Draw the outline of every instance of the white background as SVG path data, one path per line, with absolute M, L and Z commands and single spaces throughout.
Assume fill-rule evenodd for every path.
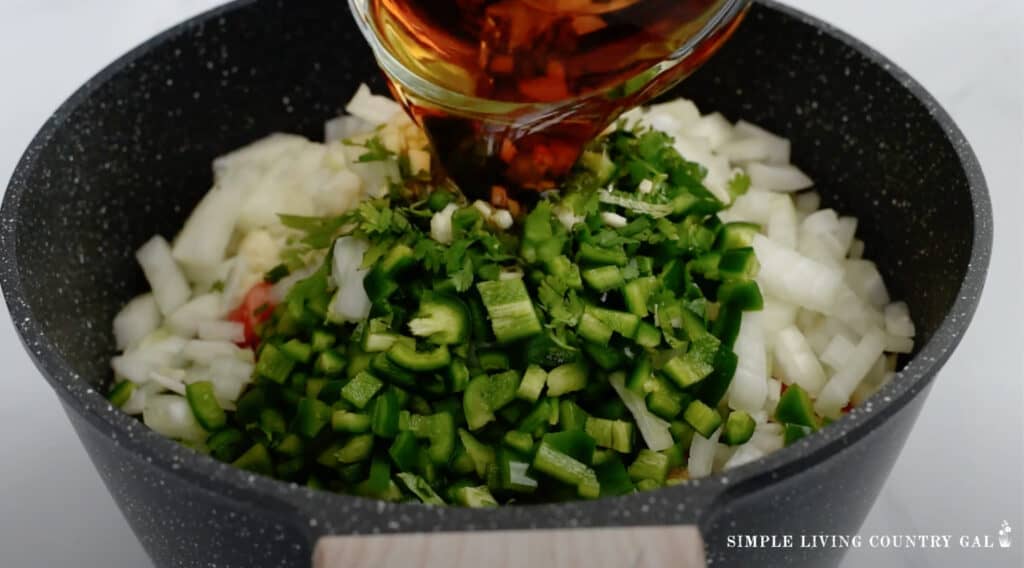
M 996 244 L 986 291 L 972 328 L 940 376 L 913 433 L 861 534 L 994 534 L 1003 518 L 1014 526 L 1013 551 L 852 551 L 843 566 L 1020 566 L 1024 539 L 1022 495 L 1022 379 L 1024 375 L 1024 302 L 1022 298 L 1022 193 L 1024 73 L 1020 35 L 1024 29 L 1024 3 L 1017 0 L 790 0 L 794 4 L 843 28 L 888 55 L 926 86 L 960 124 L 979 156 L 992 192 L 996 218 Z M 0 416 L 4 452 L 0 464 L 0 565 L 13 567 L 88 568 L 151 566 L 98 478 L 47 384 L 39 377 L 18 342 L 4 305 L 0 311 L 0 356 L 4 369 Z M 0 125 L 0 186 L 4 188 L 20 154 L 47 117 L 77 86 L 123 52 L 175 22 L 220 3 L 214 0 L 0 0 Z

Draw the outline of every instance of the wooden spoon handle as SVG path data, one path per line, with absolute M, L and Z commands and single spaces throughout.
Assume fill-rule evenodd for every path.
M 703 539 L 695 525 L 679 526 L 541 530 L 488 531 L 344 536 L 323 537 L 318 541 L 314 556 L 314 568 L 539 568 L 547 566 L 602 568 L 651 567 L 705 568 Z

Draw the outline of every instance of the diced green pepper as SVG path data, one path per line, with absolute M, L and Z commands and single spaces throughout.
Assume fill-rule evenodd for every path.
M 480 282 L 476 286 L 489 317 L 492 330 L 499 343 L 507 343 L 532 336 L 541 332 L 542 328 L 524 282 L 519 279 Z
M 777 422 L 794 424 L 813 428 L 817 426 L 811 401 L 806 391 L 798 385 L 794 384 L 788 386 L 776 406 L 775 418 Z
M 618 288 L 624 284 L 625 280 L 621 269 L 616 266 L 603 266 L 582 271 L 582 279 L 588 286 L 599 292 L 604 292 Z
M 559 397 L 567 393 L 577 391 L 585 387 L 587 383 L 587 374 L 586 367 L 579 363 L 570 363 L 552 369 L 548 374 L 547 380 L 548 396 L 555 397 Z
M 388 389 L 374 399 L 371 415 L 371 429 L 376 436 L 383 438 L 394 438 L 398 433 L 398 417 L 400 411 L 396 394 L 393 390 Z
M 332 419 L 332 412 L 330 406 L 320 400 L 308 398 L 301 398 L 298 404 L 296 414 L 296 422 L 299 433 L 308 438 L 313 438 L 317 436 L 324 427 Z
M 341 389 L 341 397 L 353 405 L 360 409 L 365 408 L 369 402 L 383 386 L 382 382 L 374 376 L 368 372 L 364 371 L 359 374 Z
M 729 414 L 722 432 L 721 439 L 727 445 L 733 446 L 743 444 L 750 440 L 753 434 L 755 427 L 755 422 L 748 412 L 738 410 L 734 410 Z
M 262 348 L 255 369 L 256 374 L 279 384 L 284 384 L 295 365 L 295 360 L 287 356 L 273 344 L 265 344 Z
M 699 400 L 694 400 L 686 408 L 683 418 L 695 431 L 699 433 L 705 438 L 709 438 L 722 423 L 722 419 L 718 411 L 710 407 Z
M 666 455 L 647 449 L 642 449 L 628 469 L 629 476 L 633 481 L 650 480 L 654 481 L 658 483 L 663 483 L 667 475 L 669 459 Z
M 368 432 L 371 428 L 371 417 L 366 414 L 356 413 L 343 410 L 335 410 L 331 416 L 332 429 L 337 432 L 359 433 Z
M 197 421 L 206 431 L 216 431 L 226 426 L 227 418 L 225 412 L 220 406 L 215 397 L 213 384 L 208 381 L 199 381 L 186 385 L 186 398 Z
M 108 395 L 108 399 L 113 406 L 120 408 L 131 398 L 135 390 L 135 385 L 131 381 L 125 380 L 113 386 Z
M 269 453 L 264 445 L 259 443 L 252 446 L 236 459 L 232 464 L 235 467 L 255 473 L 266 475 L 272 475 L 273 471 L 273 464 Z
M 392 363 L 410 371 L 419 372 L 433 371 L 446 368 L 451 362 L 450 353 L 446 345 L 438 345 L 427 351 L 419 351 L 415 345 L 402 341 L 397 341 L 387 352 L 387 357 Z

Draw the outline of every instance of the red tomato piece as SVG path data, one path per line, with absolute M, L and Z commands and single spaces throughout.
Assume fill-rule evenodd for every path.
M 250 289 L 239 306 L 228 315 L 229 320 L 242 323 L 245 329 L 245 339 L 242 346 L 256 347 L 259 339 L 256 330 L 259 325 L 267 320 L 272 315 L 274 304 L 271 298 L 272 285 L 266 282 L 260 282 Z

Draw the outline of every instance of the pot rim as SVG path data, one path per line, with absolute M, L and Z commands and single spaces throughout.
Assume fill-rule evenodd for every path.
M 24 286 L 16 259 L 21 199 L 40 154 L 73 113 L 106 82 L 160 46 L 261 0 L 236 0 L 185 21 L 157 35 L 123 55 L 85 83 L 55 111 L 29 145 L 16 168 L 0 208 L 0 281 L 13 323 L 31 359 L 64 403 L 114 444 L 124 446 L 139 457 L 196 486 L 238 500 L 255 509 L 295 508 L 310 516 L 310 531 L 321 533 L 335 532 L 325 510 L 362 508 L 384 516 L 418 510 L 418 514 L 432 513 L 447 526 L 486 528 L 511 525 L 534 526 L 540 518 L 557 518 L 566 507 L 582 514 L 581 518 L 595 518 L 584 511 L 602 509 L 606 518 L 608 509 L 637 510 L 657 504 L 694 503 L 685 514 L 697 520 L 708 516 L 701 513 L 727 492 L 730 498 L 742 495 L 745 491 L 795 475 L 823 461 L 878 428 L 928 386 L 964 335 L 977 307 L 990 258 L 993 228 L 990 197 L 980 164 L 961 130 L 925 88 L 879 52 L 826 22 L 772 0 L 756 0 L 759 8 L 775 11 L 817 29 L 819 34 L 840 42 L 878 66 L 919 101 L 939 125 L 955 151 L 968 183 L 973 215 L 972 251 L 957 298 L 932 336 L 894 377 L 866 404 L 860 405 L 820 432 L 744 466 L 654 492 L 591 501 L 506 507 L 490 510 L 427 507 L 422 505 L 385 503 L 342 494 L 310 490 L 302 486 L 252 474 L 193 451 L 148 429 L 138 420 L 121 412 L 83 380 L 37 323 L 25 298 Z M 643 518 L 620 519 L 623 524 L 644 524 Z

